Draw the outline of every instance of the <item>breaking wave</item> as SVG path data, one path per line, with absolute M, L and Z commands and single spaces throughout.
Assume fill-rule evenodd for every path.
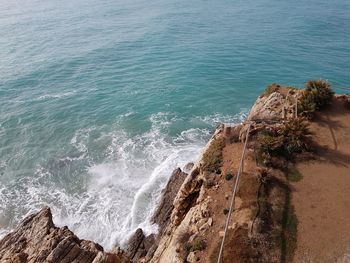
M 168 128 L 179 119 L 166 113 L 160 113 L 150 116 L 151 128 L 142 134 L 131 136 L 126 131 L 118 129 L 118 124 L 108 130 L 105 126 L 95 126 L 85 129 L 77 130 L 74 135 L 68 143 L 72 149 L 69 156 L 62 157 L 36 165 L 35 176 L 26 176 L 17 181 L 10 182 L 8 186 L 0 188 L 1 210 L 6 212 L 0 216 L 0 235 L 4 235 L 25 216 L 41 208 L 44 203 L 52 208 L 55 224 L 62 226 L 66 225 L 81 238 L 94 240 L 107 248 L 117 245 L 123 245 L 134 230 L 141 227 L 147 234 L 157 232 L 157 226 L 150 224 L 150 218 L 160 197 L 161 191 L 165 186 L 173 170 L 178 167 L 182 168 L 189 162 L 196 161 L 214 128 L 213 124 L 221 118 L 217 115 L 202 119 L 201 122 L 212 124 L 207 128 L 189 128 L 173 136 L 169 135 Z M 239 114 L 229 120 L 238 123 L 243 115 Z M 128 118 L 129 114 L 125 114 L 119 118 Z M 222 116 L 223 120 L 228 120 L 228 116 Z

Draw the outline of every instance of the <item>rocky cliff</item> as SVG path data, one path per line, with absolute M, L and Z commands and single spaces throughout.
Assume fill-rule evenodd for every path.
M 49 208 L 45 208 L 38 213 L 28 217 L 14 231 L 3 238 L 0 242 L 0 262 L 117 262 L 162 262 L 166 263 L 185 262 L 215 262 L 215 259 L 225 223 L 225 214 L 224 210 L 228 207 L 233 181 L 228 181 L 225 175 L 234 176 L 237 169 L 242 146 L 246 131 L 246 125 L 220 125 L 215 132 L 205 148 L 199 161 L 186 167 L 185 172 L 180 169 L 175 170 L 163 192 L 163 197 L 153 217 L 152 221 L 161 227 L 158 235 L 145 236 L 142 229 L 138 229 L 130 239 L 125 252 L 119 249 L 106 253 L 101 246 L 90 241 L 81 240 L 72 233 L 67 227 L 59 228 L 55 227 L 52 221 L 52 216 Z M 259 97 L 252 110 L 248 119 L 279 119 L 287 111 L 290 116 L 293 111 L 293 105 L 291 97 L 294 93 L 287 90 L 287 95 L 282 92 L 275 92 Z M 231 236 L 240 242 L 246 238 L 251 228 L 256 208 L 253 201 L 243 200 L 253 196 L 246 197 L 241 191 L 236 201 L 236 210 L 233 215 L 237 222 L 229 228 L 233 232 Z M 252 173 L 253 182 L 246 182 L 247 186 L 241 188 L 249 188 L 257 191 L 259 184 L 254 182 L 258 177 L 257 168 L 252 161 L 248 161 L 246 172 Z M 237 253 L 236 257 L 242 257 L 241 252 L 248 249 L 242 247 Z M 212 156 L 216 156 L 217 160 L 212 161 Z M 212 166 L 217 166 L 214 170 Z
M 271 84 L 257 100 L 251 110 L 247 122 L 233 126 L 223 124 L 218 127 L 205 148 L 198 162 L 188 165 L 183 171 L 179 168 L 173 172 L 166 187 L 163 191 L 163 196 L 152 220 L 160 229 L 158 235 L 145 236 L 142 229 L 138 229 L 131 238 L 124 251 L 117 249 L 107 253 L 97 244 L 77 238 L 67 227 L 58 228 L 53 225 L 51 211 L 47 207 L 36 214 L 26 218 L 22 224 L 0 242 L 0 262 L 151 262 L 155 263 L 216 262 L 220 245 L 224 232 L 228 209 L 232 196 L 232 189 L 239 166 L 245 138 L 247 134 L 248 122 L 252 125 L 239 187 L 234 203 L 234 209 L 227 233 L 223 258 L 223 262 L 256 262 L 269 263 L 290 261 L 295 248 L 296 230 L 293 226 L 295 216 L 290 203 L 291 189 L 289 181 L 289 173 L 297 153 L 301 154 L 308 150 L 306 143 L 309 139 L 304 121 L 300 116 L 298 101 L 303 100 L 303 90 Z M 344 101 L 346 107 L 350 108 L 349 97 L 339 97 L 335 98 Z M 305 109 L 310 101 L 303 101 Z
M 99 245 L 93 242 L 85 240 L 81 240 L 70 231 L 67 227 L 59 228 L 54 225 L 52 219 L 52 215 L 50 209 L 46 207 L 39 212 L 28 217 L 12 232 L 5 236 L 0 242 L 0 262 L 5 263 L 42 263 L 40 262 L 63 263 L 79 262 L 84 263 L 126 263 L 131 262 L 123 251 L 119 249 L 108 253 Z

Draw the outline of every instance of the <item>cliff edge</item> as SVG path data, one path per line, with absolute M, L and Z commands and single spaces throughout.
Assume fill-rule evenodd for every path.
M 70 231 L 67 227 L 59 228 L 53 224 L 51 211 L 47 206 L 39 212 L 28 217 L 13 231 L 5 236 L 0 242 L 0 262 L 5 263 L 39 263 L 44 262 L 59 263 L 70 263 L 74 262 L 89 263 L 126 263 L 131 262 L 123 251 L 118 249 L 112 252 L 105 252 L 101 246 L 91 241 L 81 240 Z
M 182 170 L 178 168 L 172 174 L 152 219 L 153 223 L 158 224 L 160 229 L 157 235 L 145 236 L 142 229 L 138 229 L 131 238 L 124 252 L 119 248 L 107 253 L 98 244 L 77 238 L 67 227 L 59 228 L 54 226 L 50 209 L 46 207 L 38 213 L 28 217 L 19 226 L 0 241 L 0 262 L 117 262 L 190 263 L 199 262 L 217 263 L 222 238 L 226 235 L 222 263 L 247 262 L 274 263 L 298 262 L 305 259 L 305 254 L 318 262 L 344 262 L 336 260 L 344 254 L 350 241 L 347 234 L 350 229 L 347 212 L 340 212 L 347 209 L 350 180 L 347 176 L 350 164 L 349 146 L 350 95 L 335 95 L 327 82 L 320 80 L 306 82 L 305 90 L 271 84 L 256 101 L 251 110 L 246 122 L 237 125 L 221 124 L 210 139 L 197 163 L 189 164 Z M 337 228 L 341 233 L 341 240 L 336 238 L 339 233 L 332 231 L 322 231 L 326 223 L 332 225 L 342 222 Z M 229 206 L 233 198 L 234 209 L 228 225 L 228 232 L 224 232 Z M 237 194 L 233 197 L 232 190 L 240 168 L 241 172 Z M 244 142 L 249 134 L 249 138 L 242 168 L 240 166 Z M 336 211 L 331 217 L 326 211 Z M 336 193 L 338 188 L 343 190 L 343 194 Z M 328 250 L 335 254 L 328 258 Z M 326 183 L 332 175 L 332 184 Z M 326 170 L 328 174 L 318 175 Z M 318 201 L 323 195 L 325 200 Z M 331 190 L 326 185 L 333 185 Z M 323 236 L 318 233 L 328 233 Z

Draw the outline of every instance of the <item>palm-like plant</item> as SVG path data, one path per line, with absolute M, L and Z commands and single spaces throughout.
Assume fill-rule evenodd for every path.
M 320 109 L 330 104 L 332 100 L 334 93 L 331 87 L 330 83 L 324 80 L 309 80 L 306 84 L 301 97 L 299 100 L 298 107 L 299 112 L 301 112 L 307 115 L 313 113 L 315 110 Z
M 309 150 L 310 140 L 310 135 L 312 134 L 307 123 L 301 119 L 292 119 L 283 126 L 279 132 L 282 136 L 284 139 L 284 150 L 285 150 L 287 154 L 299 153 L 304 151 Z

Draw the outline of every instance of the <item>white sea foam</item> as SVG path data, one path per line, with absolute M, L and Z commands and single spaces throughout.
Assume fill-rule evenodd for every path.
M 167 129 L 175 122 L 180 119 L 170 113 L 158 113 L 149 117 L 153 127 L 144 133 L 136 136 L 131 136 L 116 127 L 108 130 L 104 127 L 93 127 L 77 130 L 69 142 L 74 150 L 73 155 L 60 157 L 51 166 L 39 164 L 36 168 L 35 176 L 23 178 L 21 182 L 12 182 L 17 185 L 0 190 L 0 198 L 5 201 L 0 205 L 0 209 L 11 215 L 11 225 L 8 217 L 0 218 L 0 223 L 8 227 L 1 227 L 0 235 L 4 234 L 25 216 L 38 210 L 44 204 L 49 205 L 52 209 L 55 224 L 62 226 L 66 225 L 81 238 L 94 240 L 108 249 L 115 245 L 124 245 L 131 233 L 140 227 L 148 234 L 157 232 L 157 225 L 150 225 L 150 218 L 160 197 L 161 192 L 174 169 L 185 166 L 188 162 L 196 161 L 203 147 L 210 136 L 209 129 L 190 128 L 175 136 L 169 136 Z M 78 174 L 73 170 L 69 170 L 68 174 L 57 173 L 63 168 L 76 166 L 86 167 Z M 21 204 L 18 208 L 12 204 Z M 214 117 L 221 119 L 219 115 Z M 101 150 L 97 152 L 96 147 Z M 64 166 L 60 166 L 63 161 Z
M 50 94 L 46 94 L 38 97 L 37 100 L 41 100 L 54 99 L 64 98 L 65 97 L 74 95 L 76 93 L 73 91 L 71 92 L 58 93 Z
M 59 215 L 55 217 L 59 225 L 69 224 L 80 237 L 96 240 L 106 247 L 110 247 L 116 244 L 123 245 L 133 231 L 140 227 L 148 234 L 157 231 L 157 226 L 151 225 L 149 220 L 159 198 L 161 192 L 173 170 L 178 167 L 183 167 L 187 162 L 196 160 L 209 135 L 209 130 L 191 129 L 185 131 L 173 138 L 168 138 L 162 130 L 170 125 L 175 118 L 166 113 L 160 113 L 151 115 L 152 129 L 144 134 L 130 138 L 122 131 L 102 134 L 98 140 L 111 140 L 105 151 L 107 158 L 101 163 L 92 164 L 87 171 L 90 178 L 85 198 L 91 202 L 85 201 L 76 209 L 85 217 L 74 215 L 63 217 Z M 71 142 L 78 150 L 83 151 L 87 147 L 84 142 L 91 130 L 84 130 L 76 133 Z M 85 225 L 89 225 L 88 230 Z

